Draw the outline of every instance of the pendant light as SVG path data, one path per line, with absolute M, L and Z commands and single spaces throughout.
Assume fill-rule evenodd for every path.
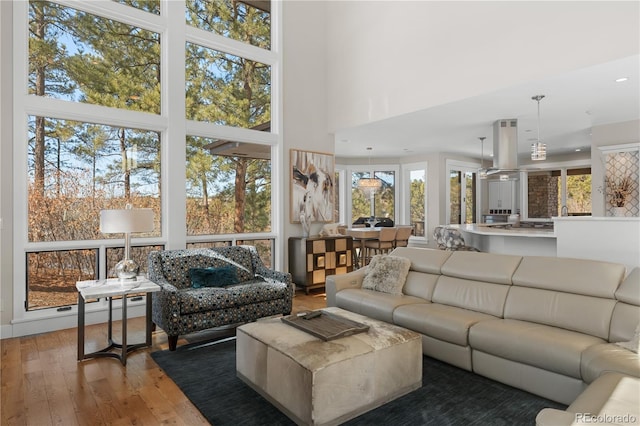
M 537 141 L 531 144 L 531 160 L 537 161 L 542 160 L 546 160 L 546 144 L 542 143 L 540 139 L 540 102 L 546 95 L 537 95 L 532 97 L 532 101 L 533 100 L 537 101 L 538 107 L 538 112 L 537 135 Z
M 478 137 L 478 138 L 481 142 L 481 160 L 480 169 L 478 169 L 478 175 L 479 179 L 487 179 L 488 173 L 487 175 L 487 170 L 484 166 L 484 149 L 483 151 L 485 137 Z
M 366 195 L 372 196 L 377 190 L 381 188 L 383 182 L 379 179 L 374 177 L 368 178 L 360 178 L 357 185 L 359 189 L 363 191 Z M 371 155 L 372 147 L 366 147 L 369 152 L 369 165 L 371 168 Z

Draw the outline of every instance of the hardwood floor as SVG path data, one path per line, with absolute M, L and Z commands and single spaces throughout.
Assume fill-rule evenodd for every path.
M 174 383 L 157 365 L 149 355 L 154 351 L 168 349 L 167 335 L 160 330 L 153 333 L 152 347 L 135 351 L 128 356 L 126 368 L 114 358 L 100 358 L 77 362 L 77 328 L 72 328 L 43 334 L 1 340 L 1 377 L 0 424 L 4 426 L 11 425 L 151 425 L 166 424 L 189 425 L 207 425 L 208 423 Z M 325 295 L 321 288 L 306 295 L 303 290 L 295 293 L 293 312 L 318 309 L 326 306 Z M 98 350 L 106 345 L 106 324 L 86 326 L 85 339 L 87 352 Z M 134 318 L 128 322 L 129 342 L 144 341 L 144 318 Z M 181 338 L 179 344 L 214 338 L 224 334 L 233 334 L 230 330 L 218 332 L 203 332 Z M 114 322 L 114 338 L 119 341 L 121 322 Z

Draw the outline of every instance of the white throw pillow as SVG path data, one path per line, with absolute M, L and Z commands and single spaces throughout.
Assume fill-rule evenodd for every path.
M 620 346 L 633 352 L 638 353 L 640 346 L 640 323 L 638 323 L 633 336 L 631 340 L 627 342 L 617 342 L 616 344 Z
M 402 295 L 402 289 L 405 283 L 411 264 L 410 260 L 403 257 L 387 255 L 374 255 L 371 260 L 364 277 L 362 288 L 387 293 L 398 295 Z

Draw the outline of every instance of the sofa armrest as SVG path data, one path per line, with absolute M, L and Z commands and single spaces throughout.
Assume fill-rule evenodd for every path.
M 367 270 L 367 267 L 344 274 L 336 275 L 331 275 L 327 277 L 325 285 L 327 307 L 336 307 L 336 294 L 340 291 L 351 288 L 361 288 L 363 280 Z
M 292 279 L 290 273 L 270 269 L 263 266 L 256 268 L 255 276 L 267 278 L 285 283 L 288 285 L 291 285 Z
M 569 426 L 573 424 L 576 418 L 575 413 L 549 408 L 545 408 L 538 413 L 536 417 L 536 426 L 558 426 L 565 425 Z

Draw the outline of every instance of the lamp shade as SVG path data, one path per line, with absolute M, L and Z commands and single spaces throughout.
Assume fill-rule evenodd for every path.
M 142 208 L 138 209 L 124 209 L 102 210 L 100 213 L 100 231 L 105 234 L 114 233 L 152 232 L 154 228 L 154 214 L 152 209 L 148 208 Z

